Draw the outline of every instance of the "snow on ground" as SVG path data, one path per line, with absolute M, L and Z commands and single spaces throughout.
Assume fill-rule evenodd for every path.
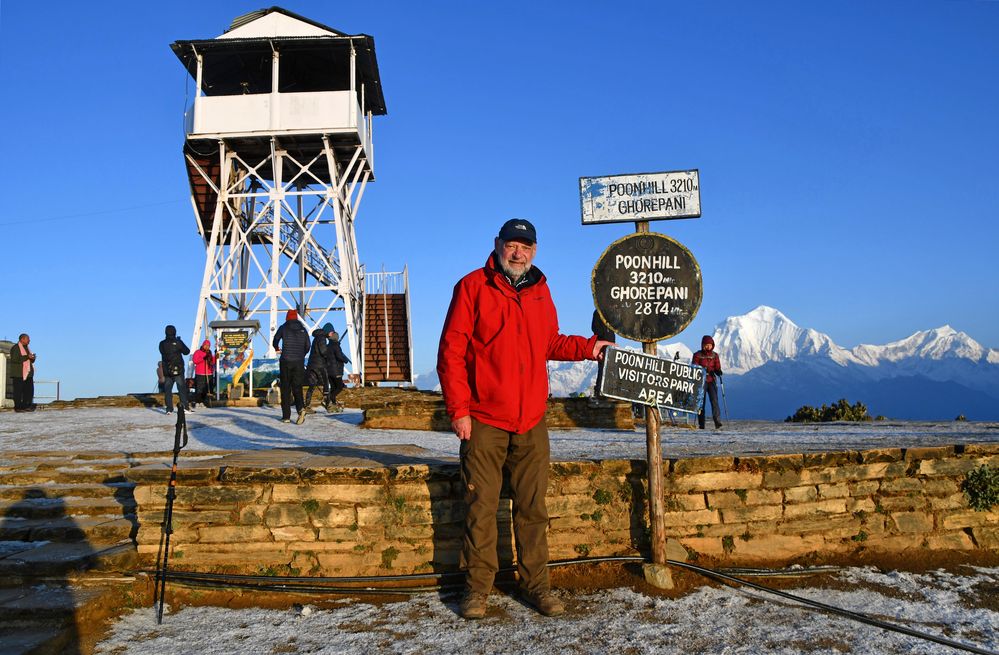
M 425 593 L 410 600 L 379 605 L 345 599 L 332 609 L 278 610 L 234 610 L 206 607 L 182 609 L 157 627 L 152 608 L 139 609 L 119 619 L 97 652 L 102 654 L 341 653 L 696 653 L 717 654 L 752 653 L 951 653 L 952 649 L 815 611 L 758 592 L 705 586 L 678 599 L 652 598 L 625 588 L 574 594 L 560 592 L 570 608 L 566 617 L 547 620 L 508 596 L 494 596 L 490 613 L 482 622 L 465 622 L 456 615 L 457 597 Z M 811 598 L 999 651 L 999 568 L 913 574 L 853 568 L 796 592 Z M 667 428 L 663 432 L 664 453 L 669 456 L 817 451 L 993 442 L 999 441 L 999 423 L 957 422 L 893 422 L 854 424 L 793 424 L 733 420 L 722 431 Z M 303 426 L 280 423 L 278 411 L 270 408 L 216 408 L 189 414 L 190 451 L 415 444 L 438 456 L 457 457 L 458 441 L 447 432 L 362 429 L 360 411 L 310 415 Z M 53 450 L 163 451 L 172 448 L 175 417 L 150 409 L 103 408 L 0 414 L 0 448 L 3 452 Z M 586 429 L 551 431 L 553 459 L 645 458 L 644 428 L 631 431 Z
M 701 653 L 709 655 L 744 653 L 780 654 L 817 653 L 889 654 L 894 653 L 941 654 L 958 652 L 948 647 L 851 621 L 760 592 L 706 586 L 677 599 L 652 597 L 622 588 L 582 594 L 561 593 L 569 612 L 561 618 L 545 618 L 510 597 L 494 594 L 487 618 L 471 623 L 456 616 L 457 596 L 420 595 L 408 600 L 380 605 L 344 599 L 330 609 L 301 608 L 283 611 L 276 610 L 191 607 L 166 616 L 158 627 L 153 608 L 137 610 L 119 619 L 95 652 L 104 655 L 218 654 L 238 652 L 243 654 L 462 653 L 558 654 L 567 653 Z M 966 568 L 958 574 L 939 571 L 922 574 L 877 571 L 870 568 L 844 569 L 826 584 L 792 590 L 795 594 L 915 629 L 988 649 L 999 649 L 999 611 L 981 608 L 982 598 L 994 597 L 999 586 L 999 568 Z
M 761 421 L 731 421 L 720 431 L 665 427 L 662 433 L 663 450 L 666 457 L 718 454 L 748 454 L 961 444 L 999 441 L 999 423 L 967 422 L 890 422 L 815 424 L 795 424 Z M 322 409 L 308 417 L 303 426 L 281 423 L 279 411 L 271 408 L 213 408 L 188 414 L 189 450 L 225 450 L 414 444 L 438 456 L 457 457 L 458 441 L 451 433 L 407 430 L 370 430 L 359 427 L 361 411 L 349 409 L 341 414 L 327 415 Z M 134 408 L 84 408 L 15 414 L 7 411 L 0 415 L 0 451 L 83 450 L 107 450 L 125 452 L 165 451 L 172 448 L 176 415 L 164 415 L 162 410 Z M 554 459 L 645 459 L 644 427 L 630 431 L 591 429 L 551 430 L 552 455 Z

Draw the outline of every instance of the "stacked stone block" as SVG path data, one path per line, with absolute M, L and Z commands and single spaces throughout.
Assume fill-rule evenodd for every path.
M 781 565 L 797 561 L 844 559 L 861 552 L 999 551 L 999 506 L 986 513 L 972 510 L 959 486 L 969 471 L 984 464 L 999 468 L 999 444 L 743 457 L 710 457 L 671 460 L 664 480 L 667 536 L 683 545 L 693 557 L 704 556 L 728 562 Z M 456 570 L 465 508 L 455 464 L 350 468 L 312 468 L 216 465 L 187 462 L 181 473 L 174 513 L 172 566 L 182 569 L 242 573 L 343 576 Z M 550 551 L 554 560 L 647 552 L 649 534 L 644 461 L 588 461 L 552 463 L 548 493 Z M 128 472 L 139 508 L 139 554 L 152 563 L 159 549 L 167 470 L 163 467 L 137 467 Z M 506 495 L 498 513 L 503 563 L 513 561 L 511 506 Z

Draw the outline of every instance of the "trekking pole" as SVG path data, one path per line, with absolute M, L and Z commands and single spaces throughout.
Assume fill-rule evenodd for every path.
M 724 387 L 723 377 L 719 375 L 717 378 L 719 380 L 722 393 L 723 406 L 725 413 L 725 418 L 727 423 L 729 420 L 729 415 L 727 407 L 727 401 L 725 393 L 725 385 Z
M 164 599 L 170 543 L 170 536 L 172 532 L 172 515 L 174 500 L 176 496 L 176 485 L 178 465 L 178 459 L 181 449 L 188 445 L 188 437 L 184 407 L 181 403 L 178 407 L 178 415 L 176 424 L 172 466 L 166 497 L 163 521 L 163 529 L 165 546 L 162 561 L 162 567 L 158 573 L 157 580 L 159 591 L 159 605 L 157 611 L 157 623 L 162 624 L 165 597 Z

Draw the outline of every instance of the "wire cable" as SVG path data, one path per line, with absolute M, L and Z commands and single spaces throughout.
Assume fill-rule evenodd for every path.
M 170 571 L 165 574 L 169 580 L 187 586 L 203 588 L 234 588 L 293 593 L 320 593 L 336 595 L 411 595 L 462 588 L 463 583 L 392 587 L 348 586 L 343 585 L 414 580 L 445 579 L 465 576 L 464 570 L 439 573 L 341 577 L 266 576 Z M 999 655 L 998 652 L 924 632 L 772 588 L 731 575 L 726 572 L 668 559 L 665 564 L 691 571 L 711 579 L 734 585 L 748 587 L 868 625 L 979 655 Z M 836 572 L 840 567 L 827 566 L 802 569 L 765 569 L 737 568 L 728 570 L 763 577 L 785 577 Z M 550 562 L 547 567 L 552 568 L 572 565 L 617 562 L 648 563 L 645 558 L 638 556 L 615 556 Z M 515 567 L 508 567 L 497 571 L 503 573 L 515 571 Z
M 844 609 L 788 593 L 716 571 L 684 562 L 672 560 L 667 560 L 667 564 L 696 572 L 707 577 L 755 589 L 841 616 L 875 627 L 930 641 L 953 648 L 981 655 L 999 655 L 997 652 L 949 639 L 871 617 L 865 614 Z

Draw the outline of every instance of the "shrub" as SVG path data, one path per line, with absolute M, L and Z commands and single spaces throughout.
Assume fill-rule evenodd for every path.
M 969 506 L 978 511 L 988 511 L 994 506 L 999 504 L 999 468 L 993 468 L 984 464 L 978 468 L 970 471 L 961 486 L 962 490 L 968 498 Z
M 603 489 L 598 489 L 594 492 L 593 497 L 595 501 L 598 505 L 602 505 L 610 503 L 613 499 L 613 495 L 610 491 Z
M 865 404 L 859 401 L 852 405 L 845 399 L 841 399 L 831 406 L 824 404 L 818 409 L 807 405 L 799 408 L 794 415 L 786 418 L 784 422 L 817 422 L 850 421 L 856 422 L 871 421 L 872 419 Z

